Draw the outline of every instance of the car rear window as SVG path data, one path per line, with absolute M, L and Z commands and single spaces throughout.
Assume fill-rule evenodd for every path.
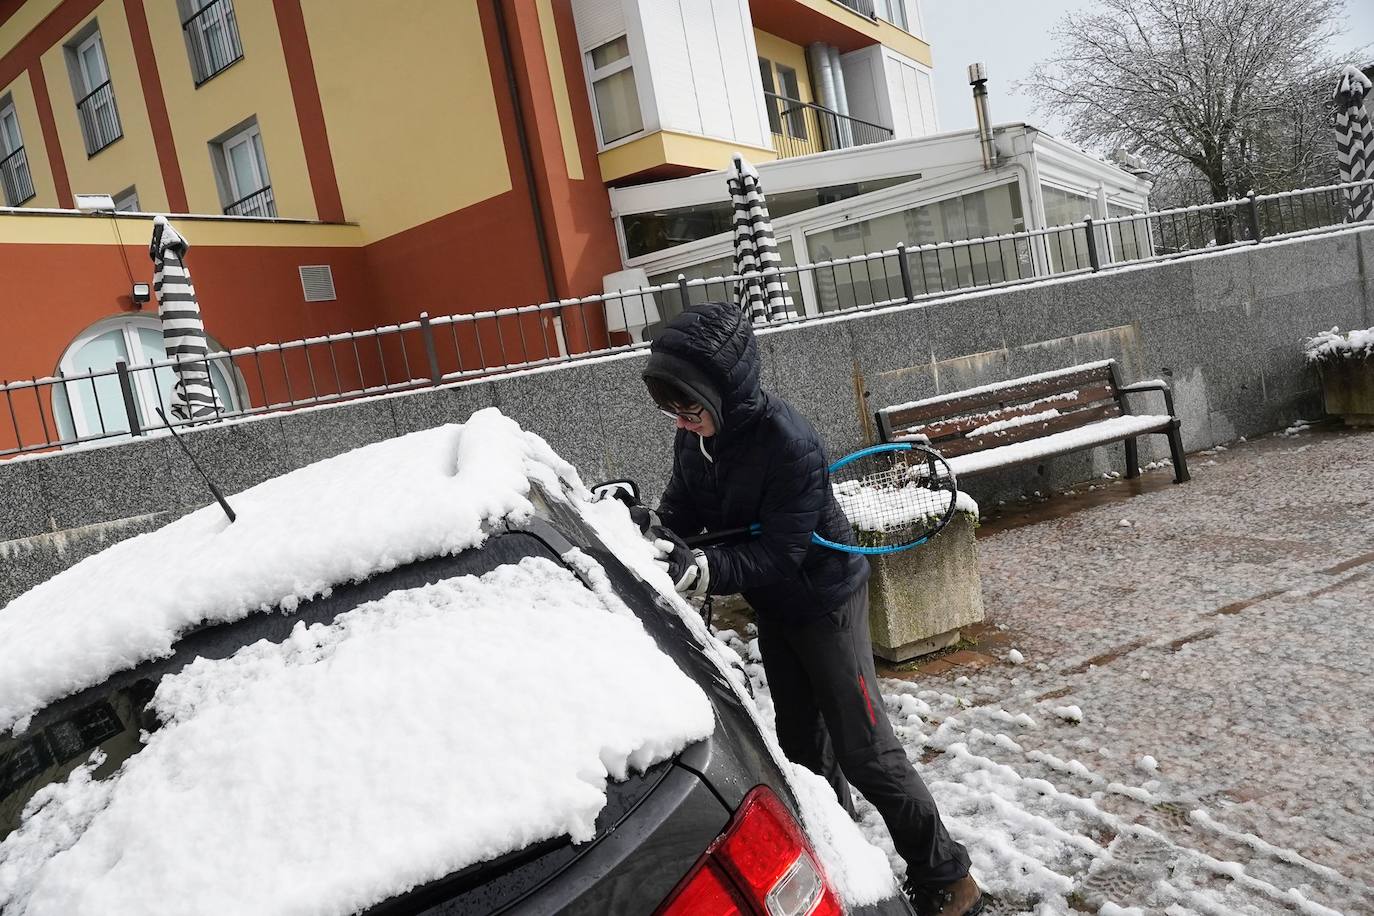
M 24 809 L 45 786 L 64 780 L 98 748 L 107 759 L 92 775 L 104 779 L 141 748 L 140 732 L 155 730 L 158 724 L 147 706 L 163 676 L 179 671 L 195 658 L 227 658 L 240 649 L 262 639 L 281 641 L 299 621 L 308 624 L 330 621 L 341 614 L 398 589 L 414 588 L 457 576 L 478 575 L 531 556 L 562 562 L 540 539 L 518 531 L 491 537 L 481 548 L 416 563 L 372 577 L 364 582 L 337 587 L 330 595 L 300 604 L 292 613 L 255 614 L 233 623 L 207 627 L 181 639 L 172 658 L 151 662 L 56 704 L 36 716 L 25 734 L 0 736 L 0 842 L 18 826 Z

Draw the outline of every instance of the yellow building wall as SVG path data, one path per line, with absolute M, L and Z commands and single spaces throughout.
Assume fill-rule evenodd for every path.
M 758 55 L 774 64 L 781 64 L 795 70 L 798 75 L 800 100 L 806 102 L 814 102 L 808 64 L 805 49 L 801 46 L 766 32 L 756 29 L 754 31 Z M 781 86 L 775 83 L 775 91 L 784 94 Z
M 62 0 L 25 0 L 9 19 L 0 25 L 0 57 L 7 55 L 28 33 L 61 4 Z
M 190 213 L 222 214 L 224 204 L 216 184 L 210 141 L 256 115 L 278 217 L 318 219 L 273 3 L 258 0 L 233 4 L 244 57 L 196 88 L 176 0 L 143 0 Z
M 8 95 L 13 102 L 19 123 L 26 159 L 36 196 L 23 206 L 30 207 L 57 208 L 59 204 L 29 75 L 27 70 L 8 86 L 0 90 L 0 99 Z M 0 205 L 5 200 L 0 194 Z
M 512 190 L 477 4 L 447 0 L 389 0 L 384 6 L 372 0 L 301 0 L 335 169 L 346 217 L 357 223 L 371 242 Z
M 566 166 L 569 177 L 576 180 L 582 180 L 584 175 L 577 143 L 576 131 L 569 91 L 558 39 L 556 22 L 551 0 L 537 0 L 537 8 L 546 61 L 550 76 L 553 95 Z
M 341 224 L 270 222 L 224 219 L 202 219 L 182 217 L 175 221 L 177 228 L 185 234 L 195 247 L 259 247 L 358 248 L 363 244 L 357 226 Z M 138 244 L 151 237 L 152 218 L 148 216 L 77 214 L 69 211 L 55 214 L 0 214 L 0 244 L 20 243 L 54 245 L 110 245 L 116 237 L 111 228 L 112 224 L 120 225 L 120 235 L 128 244 Z
M 146 210 L 167 210 L 167 198 L 156 153 L 122 0 L 106 0 L 87 18 L 42 55 L 41 60 L 71 188 L 73 194 L 91 193 L 116 194 L 131 185 L 136 185 L 141 207 Z M 95 17 L 98 22 L 123 137 L 88 158 L 76 105 L 77 100 L 65 57 L 65 44 Z

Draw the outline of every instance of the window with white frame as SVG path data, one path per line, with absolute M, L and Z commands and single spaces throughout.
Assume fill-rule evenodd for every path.
M 275 217 L 277 213 L 268 172 L 261 132 L 255 120 L 211 145 L 212 156 L 224 199 L 224 212 L 228 215 L 259 217 Z
M 155 409 L 160 406 L 167 414 L 176 377 L 172 367 L 147 368 L 149 364 L 166 360 L 161 322 L 154 316 L 123 316 L 98 322 L 76 338 L 58 364 L 61 375 L 72 380 L 54 386 L 52 408 L 62 440 L 127 434 L 130 428 L 118 376 L 112 373 L 94 378 L 74 378 L 115 369 L 117 361 L 128 365 L 134 404 L 141 426 L 145 428 L 161 423 Z M 211 360 L 211 377 L 218 407 L 227 414 L 246 407 L 234 367 L 226 360 Z M 220 350 L 218 344 L 210 342 L 211 353 Z
M 94 23 L 80 35 L 66 47 L 69 70 L 77 100 L 77 108 L 88 155 L 92 156 L 122 137 L 122 129 L 100 31 Z
M 643 122 L 627 35 L 623 35 L 587 52 L 586 60 L 600 139 L 603 146 L 632 135 L 643 130 Z
M 0 100 L 0 184 L 3 188 L 5 206 L 16 207 L 33 198 L 35 194 L 20 131 L 16 109 L 7 97 Z
M 243 57 L 243 51 L 232 0 L 177 0 L 183 20 L 183 30 L 195 83 L 199 86 Z
M 114 208 L 117 212 L 140 212 L 140 206 L 136 186 L 131 186 L 113 196 Z
M 905 0 L 877 0 L 877 15 L 881 18 L 906 31 L 910 31 Z

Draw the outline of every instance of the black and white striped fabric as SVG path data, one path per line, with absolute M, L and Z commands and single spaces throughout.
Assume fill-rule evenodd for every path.
M 757 172 L 752 165 L 736 154 L 727 180 L 734 211 L 734 274 L 743 276 L 735 285 L 735 301 L 756 325 L 796 316 L 784 276 L 780 273 L 781 263 L 766 203 Z
M 1371 81 L 1357 68 L 1347 65 L 1334 92 L 1337 110 L 1336 122 L 1338 159 L 1341 183 L 1363 181 L 1374 177 L 1374 133 L 1364 101 L 1371 88 Z M 1367 185 L 1360 188 L 1347 188 L 1345 192 L 1350 206 L 1350 222 L 1374 219 L 1374 186 Z
M 165 348 L 169 358 L 176 361 L 174 368 L 177 378 L 170 400 L 171 415 L 176 419 L 193 421 L 213 418 L 218 414 L 216 398 L 205 358 L 209 351 L 198 301 L 183 259 L 189 246 L 163 216 L 155 217 L 153 234 L 149 252 L 155 266 L 153 288 L 157 297 Z

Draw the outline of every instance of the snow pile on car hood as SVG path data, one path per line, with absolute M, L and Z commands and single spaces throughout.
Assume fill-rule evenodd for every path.
M 298 625 L 280 645 L 262 640 L 221 661 L 201 659 L 162 681 L 151 704 L 165 724 L 111 778 L 92 780 L 93 763 L 35 796 L 25 825 L 0 844 L 0 910 L 15 916 L 141 916 L 250 913 L 264 915 L 354 912 L 473 864 L 563 835 L 585 842 L 606 802 L 606 782 L 666 759 L 714 730 L 714 713 L 703 691 L 657 648 L 636 617 L 615 596 L 583 586 L 567 568 L 534 556 L 488 573 L 391 593 L 322 625 Z M 512 670 L 520 658 L 557 654 L 556 676 L 532 677 Z
M 492 407 L 475 413 L 466 424 L 443 426 L 370 445 L 278 477 L 229 498 L 239 518 L 232 525 L 216 504 L 209 505 L 157 530 L 117 544 L 81 562 L 0 608 L 0 734 L 10 729 L 52 701 L 98 683 L 115 672 L 169 653 L 176 638 L 203 621 L 221 622 L 328 593 L 334 585 L 355 581 L 418 559 L 455 553 L 484 541 L 483 523 L 504 519 L 522 520 L 534 511 L 528 496 L 532 480 L 559 494 L 562 482 L 581 488 L 575 471 L 538 436 L 525 431 Z

